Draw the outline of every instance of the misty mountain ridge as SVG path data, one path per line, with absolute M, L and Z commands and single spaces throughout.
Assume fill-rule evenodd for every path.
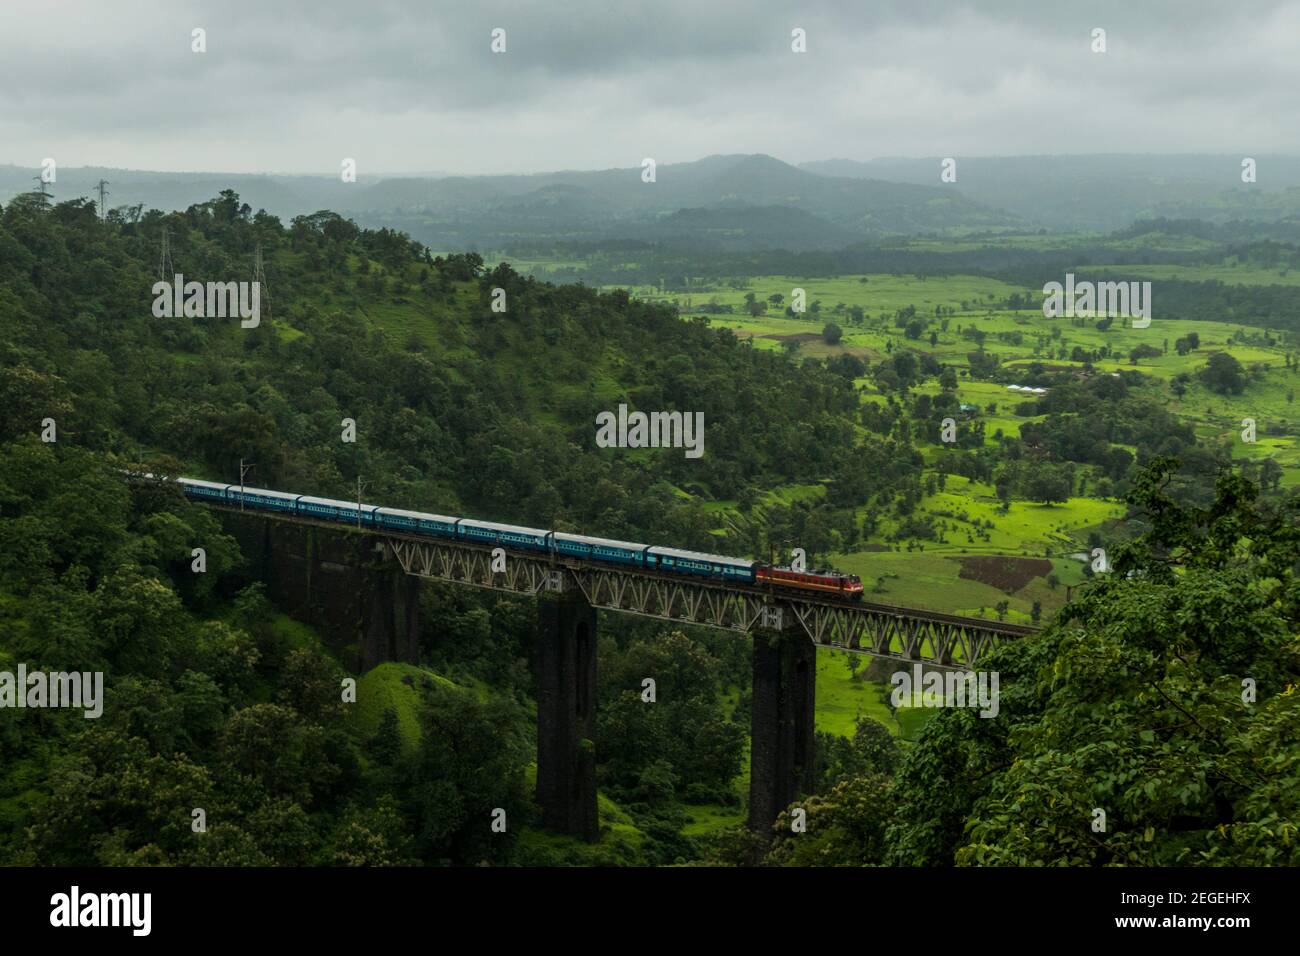
M 1242 182 L 1242 155 L 1178 154 L 1163 155 L 1099 154 L 956 158 L 956 181 L 945 185 L 976 202 L 1016 214 L 1036 226 L 1065 231 L 1113 231 L 1140 219 L 1201 219 L 1221 223 L 1236 219 L 1273 222 L 1300 216 L 1300 156 L 1255 154 L 1257 182 Z M 837 179 L 852 178 L 919 184 L 939 184 L 941 157 L 891 157 L 864 161 L 836 159 L 803 163 L 798 168 Z
M 1114 231 L 1141 219 L 1251 220 L 1286 223 L 1300 215 L 1300 157 L 1259 156 L 1259 184 L 1240 182 L 1240 156 L 1083 155 L 957 158 L 957 182 L 940 182 L 940 158 L 834 159 L 792 165 L 765 154 L 714 154 L 691 162 L 659 164 L 650 183 L 639 167 L 478 176 L 450 175 L 363 177 L 353 184 L 328 175 L 171 173 L 89 167 L 60 169 L 51 190 L 55 200 L 94 196 L 97 181 L 108 179 L 109 207 L 137 205 L 177 211 L 212 198 L 223 189 L 234 189 L 248 205 L 287 219 L 329 208 L 370 227 L 390 225 L 437 249 L 509 247 L 513 243 L 633 239 L 704 248 L 817 250 L 888 238 L 1015 230 Z M 0 165 L 0 202 L 34 189 L 36 169 Z

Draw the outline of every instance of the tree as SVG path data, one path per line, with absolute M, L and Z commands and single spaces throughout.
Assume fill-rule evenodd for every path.
M 914 354 L 909 351 L 899 351 L 892 356 L 892 367 L 900 383 L 905 386 L 909 386 L 914 383 L 917 372 L 917 362 Z
M 329 863 L 336 866 L 394 866 L 409 865 L 415 861 L 409 857 L 410 839 L 406 832 L 404 817 L 390 796 L 384 796 L 374 807 L 353 807 L 349 809 L 332 835 L 328 852 Z
M 718 672 L 722 664 L 706 648 L 675 629 L 633 642 L 623 653 L 608 661 L 602 656 L 602 688 L 608 688 L 597 709 L 597 758 L 605 780 L 614 789 L 633 795 L 641 785 L 642 775 L 657 761 L 663 761 L 672 769 L 675 791 L 711 798 L 724 792 L 741 768 L 745 736 L 743 727 L 719 716 Z M 642 700 L 639 688 L 646 675 L 655 678 L 656 700 L 652 705 Z
M 1259 475 L 1259 482 L 1262 489 L 1272 488 L 1275 492 L 1280 488 L 1280 484 L 1284 474 L 1283 468 L 1271 457 L 1260 462 Z
M 673 799 L 678 778 L 668 760 L 658 759 L 653 761 L 640 772 L 635 796 L 652 805 L 670 803 Z
M 57 424 L 65 424 L 72 409 L 70 392 L 65 382 L 57 376 L 39 372 L 23 364 L 0 367 L 0 406 L 6 410 L 0 418 L 0 442 L 9 441 L 25 435 L 39 435 L 44 418 L 53 418 Z
M 1247 382 L 1242 366 L 1232 355 L 1226 352 L 1215 352 L 1209 359 L 1198 375 L 1204 384 L 1218 394 L 1239 394 L 1245 389 Z
M 1276 756 L 1291 753 L 1300 730 L 1300 698 L 1285 689 L 1300 680 L 1293 636 L 1300 621 L 1298 579 L 1300 499 L 1258 501 L 1255 488 L 1236 474 L 1220 475 L 1212 504 L 1183 506 L 1168 495 L 1177 463 L 1159 456 L 1135 481 L 1128 505 L 1151 530 L 1115 550 L 1113 573 L 1096 576 L 1041 636 L 1001 646 L 982 665 L 1001 674 L 1000 718 L 993 723 L 956 708 L 936 714 L 894 778 L 900 798 L 897 822 L 888 829 L 886 862 L 898 865 L 1296 865 L 1300 860 L 1300 764 Z M 1104 831 L 1093 828 L 1098 807 L 1106 812 Z M 1252 703 L 1242 700 L 1245 678 L 1256 694 Z
M 776 840 L 763 863 L 772 866 L 861 866 L 878 864 L 884 852 L 886 833 L 892 815 L 894 798 L 888 777 L 875 774 L 841 781 L 825 796 L 814 795 L 793 805 L 805 809 L 807 832 L 792 834 L 790 809 L 784 810 L 772 827 Z
M 840 326 L 833 322 L 825 324 L 822 335 L 824 340 L 827 344 L 833 345 L 838 344 L 842 338 L 843 332 Z
M 436 686 L 427 695 L 420 715 L 421 729 L 420 746 L 413 765 L 412 795 L 415 805 L 415 847 L 424 860 L 505 860 L 516 830 L 508 821 L 522 819 L 526 803 L 523 776 L 531 751 L 515 700 L 497 697 L 482 701 L 474 691 Z M 492 833 L 488 814 L 497 807 L 506 812 L 506 833 Z
M 1104 457 L 1103 466 L 1106 475 L 1113 481 L 1117 481 L 1123 478 L 1127 473 L 1134 460 L 1133 454 L 1126 449 L 1116 446 L 1112 446 L 1106 452 Z
M 372 757 L 381 765 L 390 766 L 395 763 L 401 752 L 401 741 L 397 710 L 391 706 L 384 710 L 379 726 L 370 741 L 369 750 Z
M 343 671 L 323 654 L 309 648 L 298 648 L 290 653 L 283 666 L 282 686 L 279 695 L 281 702 L 293 707 L 301 714 L 311 720 L 323 723 L 341 716 L 346 705 L 342 703 L 340 688 Z
M 189 824 L 191 810 L 196 804 L 216 811 L 213 781 L 208 771 L 183 754 L 166 756 L 154 752 L 145 740 L 97 721 L 88 721 L 92 726 L 71 740 L 61 764 L 50 780 L 51 794 L 34 806 L 29 827 L 21 833 L 16 863 L 20 865 L 92 866 L 137 864 L 160 865 L 185 862 L 185 855 L 194 845 Z
M 270 794 L 288 797 L 300 803 L 310 803 L 315 793 L 337 780 L 339 769 L 326 756 L 324 731 L 318 726 L 304 721 L 293 709 L 275 704 L 256 704 L 233 713 L 220 734 L 220 752 L 229 769 L 253 779 Z
M 1031 473 L 1026 483 L 1025 492 L 1030 499 L 1049 506 L 1055 503 L 1068 501 L 1072 491 L 1072 482 L 1070 474 L 1064 466 L 1054 467 L 1043 464 L 1036 467 Z

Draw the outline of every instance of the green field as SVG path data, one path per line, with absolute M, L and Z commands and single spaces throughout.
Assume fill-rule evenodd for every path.
M 815 720 L 816 729 L 849 737 L 853 735 L 857 720 L 866 717 L 877 720 L 897 735 L 901 728 L 883 699 L 880 684 L 865 679 L 864 672 L 871 658 L 832 648 L 819 648 L 817 655 L 816 715 Z M 849 665 L 853 655 L 859 658 L 858 677 L 854 675 Z
M 959 371 L 958 398 L 977 407 L 988 447 L 1002 436 L 1017 437 L 1024 423 L 1042 418 L 1017 416 L 1014 406 L 1028 399 L 1005 384 L 968 378 L 968 356 L 978 344 L 959 330 L 977 329 L 984 334 L 984 350 L 997 354 L 1004 369 L 1026 370 L 1036 362 L 1057 370 L 1083 367 L 1068 357 L 1076 346 L 1090 352 L 1109 345 L 1116 357 L 1092 363 L 1098 372 L 1136 371 L 1149 378 L 1154 399 L 1192 425 L 1201 441 L 1215 448 L 1230 442 L 1234 458 L 1256 460 L 1272 458 L 1283 467 L 1283 486 L 1300 485 L 1300 439 L 1293 393 L 1300 387 L 1300 369 L 1285 369 L 1286 346 L 1262 342 L 1264 329 L 1222 322 L 1192 321 L 1161 317 L 1155 290 L 1151 326 L 1133 329 L 1123 317 L 1103 332 L 1092 321 L 1044 317 L 1041 308 L 1005 308 L 1012 293 L 1037 303 L 1042 291 L 980 276 L 917 277 L 912 275 L 874 274 L 826 279 L 775 275 L 732 281 L 693 281 L 689 292 L 665 293 L 647 285 L 630 290 L 646 299 L 675 303 L 685 316 L 701 316 L 767 350 L 795 349 L 796 357 L 826 358 L 845 353 L 875 365 L 899 349 L 927 355 Z M 997 603 L 1007 600 L 1006 620 L 1028 622 L 1035 601 L 1045 617 L 1064 603 L 1068 587 L 1082 583 L 1082 563 L 1067 556 L 1082 551 L 1088 534 L 1123 516 L 1122 501 L 1084 496 L 1050 506 L 1017 500 L 1001 515 L 993 486 L 950 475 L 943 491 L 924 498 L 917 510 L 947 523 L 946 541 L 916 541 L 913 547 L 885 541 L 898 523 L 884 518 L 868 548 L 831 557 L 836 568 L 861 575 L 875 601 L 992 617 Z M 1105 274 L 1135 279 L 1217 280 L 1240 284 L 1294 284 L 1300 277 L 1229 261 L 1214 267 L 1136 265 L 1108 267 Z M 1060 585 L 1049 587 L 1046 573 L 1010 592 L 960 576 L 963 556 L 1000 555 L 1049 559 Z M 1194 376 L 1215 351 L 1226 351 L 1257 374 L 1243 394 L 1228 397 L 1211 391 Z M 931 325 L 919 339 L 908 339 L 892 318 L 909 305 Z M 768 489 L 765 500 L 788 503 L 796 497 L 821 494 L 820 485 Z M 780 294 L 784 300 L 757 317 L 745 314 L 746 293 L 761 301 Z M 734 502 L 720 500 L 709 505 L 721 529 L 734 523 Z M 796 287 L 805 290 L 808 312 L 794 316 L 782 314 Z M 857 379 L 862 402 L 883 402 L 885 398 L 868 378 Z M 1179 356 L 1174 342 L 1194 331 L 1200 337 L 1199 347 Z M 1182 397 L 1174 397 L 1168 383 L 1184 373 L 1192 377 Z M 828 344 L 820 333 L 832 321 L 844 331 L 839 343 Z M 1141 344 L 1160 350 L 1160 355 L 1130 360 L 1128 352 Z M 1243 418 L 1256 422 L 1257 441 L 1242 442 Z M 706 314 L 701 308 L 710 303 L 733 307 L 732 314 Z M 939 384 L 930 380 L 912 390 L 914 394 L 938 394 Z M 937 445 L 922 445 L 928 463 L 939 453 Z M 861 324 L 851 321 L 853 307 L 864 310 Z M 977 534 L 973 527 L 985 521 L 994 525 Z

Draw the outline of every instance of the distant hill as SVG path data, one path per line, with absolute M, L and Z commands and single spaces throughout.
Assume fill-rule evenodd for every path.
M 710 250 L 739 251 L 761 249 L 836 250 L 861 240 L 857 233 L 804 210 L 786 206 L 723 205 L 715 208 L 687 208 L 638 227 L 636 238 L 667 244 L 679 248 L 697 247 Z
M 476 247 L 499 248 L 517 240 L 598 240 L 638 238 L 739 248 L 825 249 L 869 238 L 1022 226 L 1020 218 L 988 208 L 949 188 L 862 178 L 818 175 L 762 154 L 710 156 L 694 162 L 658 166 L 654 182 L 643 182 L 641 167 L 501 176 L 399 177 L 346 184 L 334 177 L 155 173 L 94 168 L 60 169 L 53 191 L 56 200 L 92 195 L 100 177 L 110 181 L 110 206 L 143 204 L 159 209 L 182 209 L 232 187 L 255 209 L 263 208 L 285 219 L 328 207 L 350 215 L 364 226 L 392 226 L 437 249 Z M 0 202 L 32 188 L 35 170 L 0 166 Z
M 1139 218 L 1202 219 L 1215 222 L 1246 219 L 1272 221 L 1300 216 L 1300 157 L 1257 155 L 1257 183 L 1248 185 L 1241 182 L 1241 155 L 1082 155 L 957 158 L 957 180 L 947 186 L 976 203 L 1007 210 L 1039 226 L 1068 231 L 1089 230 L 1108 231 L 1124 227 Z M 838 159 L 804 163 L 798 168 L 837 180 L 852 178 L 930 185 L 939 185 L 940 157 L 874 159 L 869 161 Z
M 136 205 L 173 211 L 206 200 L 232 187 L 253 209 L 265 209 L 285 219 L 323 209 L 336 209 L 368 227 L 393 226 L 438 250 L 509 248 L 514 243 L 646 240 L 688 248 L 823 250 L 872 239 L 1045 228 L 1057 231 L 1114 231 L 1140 219 L 1203 220 L 1217 224 L 1238 223 L 1244 235 L 1253 235 L 1251 223 L 1272 227 L 1258 234 L 1290 239 L 1300 228 L 1300 157 L 1259 155 L 1257 184 L 1241 184 L 1239 155 L 1085 155 L 958 158 L 956 183 L 940 183 L 940 158 L 832 159 L 794 166 L 764 154 L 729 154 L 657 167 L 655 182 L 643 182 L 641 167 L 519 175 L 359 177 L 354 184 L 326 175 L 167 173 L 99 168 L 60 168 L 52 191 L 56 200 L 93 196 L 98 179 L 109 180 L 110 206 Z M 0 203 L 34 187 L 35 169 L 0 165 Z
M 57 202 L 83 197 L 94 198 L 96 185 L 101 178 L 108 181 L 108 207 L 130 206 L 138 204 L 167 211 L 180 210 L 213 198 L 223 189 L 233 189 L 254 209 L 265 209 L 285 219 L 323 209 L 340 207 L 349 195 L 354 195 L 360 184 L 345 184 L 336 176 L 245 174 L 203 172 L 181 173 L 128 170 L 98 167 L 61 167 L 57 169 L 57 181 L 47 188 Z M 7 202 L 15 195 L 36 188 L 34 178 L 40 170 L 0 164 L 0 202 Z
M 654 182 L 643 182 L 641 168 L 559 172 L 524 176 L 456 177 L 383 181 L 367 188 L 350 207 L 381 211 L 376 219 L 361 214 L 358 221 L 395 226 L 437 249 L 469 244 L 492 248 L 541 239 L 571 240 L 650 239 L 684 245 L 810 250 L 831 248 L 870 238 L 1022 227 L 1021 218 L 985 207 L 953 191 L 931 186 L 817 175 L 762 154 L 712 156 L 693 162 L 658 166 Z

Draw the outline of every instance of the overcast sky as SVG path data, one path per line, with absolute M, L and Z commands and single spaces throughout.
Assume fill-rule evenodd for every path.
M 487 173 L 637 166 L 645 156 L 666 164 L 727 152 L 766 152 L 790 162 L 837 157 L 942 156 L 1109 152 L 1300 153 L 1300 0 L 1177 0 L 944 2 L 872 0 L 814 3 L 711 0 L 552 0 L 530 3 L 420 0 L 2 0 L 0 15 L 0 161 L 35 167 L 47 156 L 65 167 L 91 165 L 163 170 L 337 172 L 342 157 L 355 157 L 359 174 L 428 171 Z M 206 29 L 207 53 L 191 53 L 191 30 Z M 807 53 L 791 52 L 791 30 L 806 30 Z M 491 53 L 491 30 L 506 30 L 506 53 Z M 1090 51 L 1095 27 L 1106 29 L 1107 53 Z

